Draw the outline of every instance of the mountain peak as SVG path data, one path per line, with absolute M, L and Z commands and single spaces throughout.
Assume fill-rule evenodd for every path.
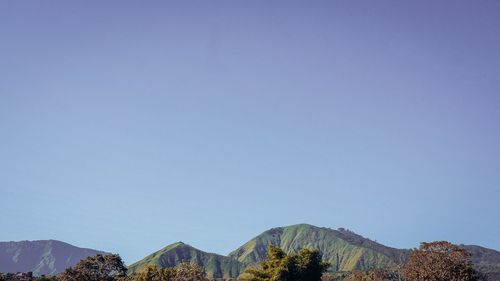
M 207 273 L 210 278 L 228 278 L 237 276 L 243 270 L 243 265 L 237 261 L 229 257 L 202 251 L 182 242 L 177 242 L 167 246 L 160 250 L 129 266 L 128 268 L 129 275 L 140 271 L 145 267 L 149 265 L 155 265 L 163 268 L 174 267 L 179 264 L 185 262 L 195 263 L 200 266 L 204 267 Z
M 169 246 L 177 247 L 180 246 L 191 246 L 187 244 L 182 241 L 178 241 L 178 242 L 173 243 L 170 245 Z

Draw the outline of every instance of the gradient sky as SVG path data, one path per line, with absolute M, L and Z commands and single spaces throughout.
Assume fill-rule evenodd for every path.
M 62 240 L 76 245 L 120 253 L 128 264 L 179 239 L 203 250 L 225 254 L 268 228 L 304 222 L 333 228 L 344 227 L 393 247 L 416 247 L 422 241 L 445 240 L 500 249 L 500 1 L 404 1 L 0 1 L 0 241 L 50 239 Z

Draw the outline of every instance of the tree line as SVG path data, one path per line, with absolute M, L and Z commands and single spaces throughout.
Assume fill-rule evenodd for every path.
M 414 249 L 406 263 L 398 268 L 380 269 L 375 269 L 367 271 L 356 271 L 348 273 L 329 273 L 328 269 L 330 265 L 322 260 L 321 254 L 318 250 L 302 249 L 295 253 L 286 253 L 280 248 L 273 246 L 269 246 L 267 258 L 257 266 L 249 268 L 237 279 L 243 281 L 383 281 L 476 281 L 487 280 L 474 267 L 471 261 L 471 256 L 465 249 L 445 241 L 439 241 L 428 243 L 422 243 L 419 249 Z M 46 277 L 33 277 L 25 279 L 18 279 L 14 276 L 0 275 L 0 281 L 30 280 L 43 281 L 209 281 L 205 270 L 196 264 L 184 263 L 172 268 L 160 268 L 156 266 L 149 266 L 134 275 L 127 276 L 127 269 L 119 255 L 96 255 L 83 260 L 73 267 L 67 269 L 62 273 L 56 276 Z

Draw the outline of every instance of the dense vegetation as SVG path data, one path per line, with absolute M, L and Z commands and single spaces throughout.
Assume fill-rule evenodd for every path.
M 120 280 L 121 281 L 210 281 L 204 269 L 194 264 L 190 263 L 182 263 L 174 268 L 161 268 L 154 266 L 149 266 L 145 268 L 139 272 L 128 277 Z
M 316 250 L 302 249 L 297 252 L 298 253 L 287 254 L 281 249 L 270 245 L 268 249 L 267 259 L 262 262 L 259 267 L 246 269 L 244 275 L 239 279 L 251 281 L 265 281 L 269 280 L 292 281 L 298 280 L 319 281 L 323 273 L 327 270 L 330 264 L 322 261 L 320 252 Z

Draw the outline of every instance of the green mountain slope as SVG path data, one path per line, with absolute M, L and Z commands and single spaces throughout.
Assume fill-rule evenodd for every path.
M 32 272 L 36 275 L 52 275 L 63 271 L 67 268 L 73 266 L 84 258 L 98 254 L 107 254 L 103 252 L 90 249 L 79 248 L 63 242 L 54 240 L 40 240 L 38 241 L 2 242 L 0 242 L 0 272 Z
M 139 271 L 147 265 L 156 265 L 162 267 L 174 267 L 182 262 L 193 262 L 205 268 L 210 278 L 225 278 L 236 277 L 243 272 L 246 267 L 255 265 L 262 261 L 266 258 L 268 245 L 278 246 L 288 252 L 293 252 L 303 248 L 319 249 L 323 255 L 323 259 L 331 263 L 330 271 L 350 271 L 356 269 L 365 270 L 375 268 L 390 268 L 404 263 L 409 256 L 410 251 L 405 249 L 399 249 L 388 247 L 344 229 L 334 229 L 318 227 L 306 224 L 301 224 L 270 229 L 257 236 L 226 256 L 203 252 L 181 242 L 170 245 L 129 266 L 129 273 L 132 274 Z M 477 246 L 462 246 L 471 252 L 473 263 L 484 272 L 492 276 L 500 272 L 500 252 Z
M 303 248 L 319 249 L 323 255 L 323 259 L 332 264 L 331 271 L 348 271 L 356 269 L 386 268 L 394 266 L 407 257 L 408 251 L 387 247 L 362 237 L 347 230 L 335 230 L 327 228 L 322 228 L 304 224 L 285 227 L 274 228 L 263 233 L 254 238 L 236 250 L 229 254 L 229 256 L 247 265 L 255 264 L 263 260 L 266 256 L 266 250 L 269 245 L 274 245 L 283 249 L 287 252 L 293 252 Z
M 243 264 L 229 257 L 201 251 L 189 245 L 179 242 L 170 245 L 129 266 L 129 275 L 138 272 L 148 265 L 154 265 L 165 268 L 168 267 L 174 267 L 183 262 L 191 262 L 205 268 L 207 273 L 210 278 L 224 278 L 237 277 L 244 267 Z

